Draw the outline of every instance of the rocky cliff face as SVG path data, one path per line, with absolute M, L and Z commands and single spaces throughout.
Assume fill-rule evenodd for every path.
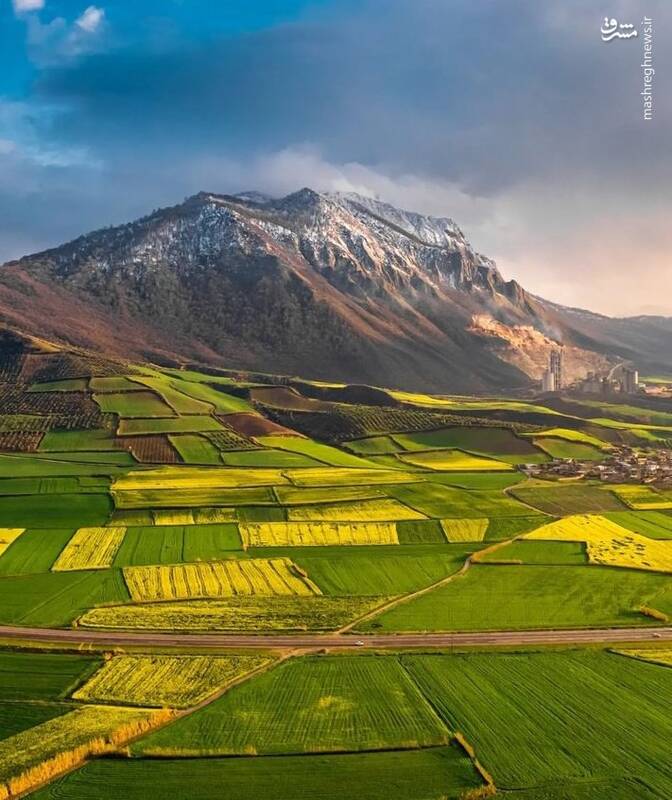
M 475 252 L 453 220 L 420 215 L 354 194 L 322 194 L 306 188 L 278 200 L 251 193 L 235 196 L 201 193 L 172 208 L 160 210 L 136 222 L 91 233 L 58 248 L 5 265 L 0 272 L 0 318 L 34 333 L 127 356 L 160 359 L 193 359 L 244 368 L 434 391 L 483 391 L 524 386 L 537 374 L 539 357 L 554 336 L 574 348 L 579 372 L 585 352 L 586 369 L 594 369 L 594 350 L 608 356 L 610 349 L 594 314 L 568 325 L 566 311 L 530 296 L 514 281 L 505 281 L 491 260 Z M 534 353 L 534 337 L 527 337 L 525 357 L 510 336 L 508 345 L 472 322 L 474 318 L 488 318 L 510 330 L 522 325 L 543 333 L 547 342 Z

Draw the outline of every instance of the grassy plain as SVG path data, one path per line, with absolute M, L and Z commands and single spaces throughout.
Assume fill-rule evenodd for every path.
M 232 552 L 238 551 L 243 547 L 235 524 L 223 523 L 204 525 L 166 525 L 128 528 L 124 540 L 115 557 L 114 566 L 118 567 L 144 565 L 173 564 L 185 561 L 210 561 L 231 556 Z
M 366 629 L 377 628 L 385 631 L 478 630 L 492 630 L 645 625 L 654 622 L 638 611 L 641 605 L 656 605 L 654 598 L 670 585 L 670 578 L 658 574 L 602 567 L 582 566 L 492 565 L 477 564 L 448 584 L 393 608 L 366 624 Z
M 595 513 L 624 510 L 624 506 L 611 490 L 603 486 L 580 483 L 545 485 L 540 481 L 512 487 L 509 492 L 514 497 L 544 513 L 560 516 L 568 514 Z
M 446 545 L 444 540 L 444 545 L 429 544 L 409 545 L 403 548 L 392 546 L 388 547 L 322 548 L 316 553 L 316 548 L 292 548 L 292 559 L 303 568 L 324 593 L 337 596 L 395 595 L 415 591 L 430 585 L 452 574 L 462 567 L 467 556 L 474 548 L 469 545 Z
M 106 800 L 145 800 L 155 792 L 158 785 L 162 786 L 162 793 L 177 800 L 209 797 L 213 786 L 225 786 L 227 800 L 248 800 L 252 798 L 296 798 L 299 791 L 301 800 L 389 800 L 392 786 L 395 800 L 459 800 L 468 791 L 482 785 L 470 761 L 457 746 L 415 750 L 327 755 L 210 759 L 101 759 L 90 762 L 81 769 L 57 780 L 52 787 L 39 790 L 31 797 L 35 800 Z M 612 795 L 611 800 L 621 800 Z
M 587 651 L 517 654 L 476 654 L 460 656 L 407 656 L 402 661 L 447 725 L 462 731 L 501 790 L 554 786 L 561 787 L 576 781 L 603 781 L 607 778 L 629 778 L 644 784 L 658 797 L 669 796 L 672 791 L 672 769 L 664 754 L 672 731 L 672 722 L 664 699 L 672 689 L 672 671 L 598 651 Z M 596 794 L 605 800 L 612 795 Z
M 450 741 L 450 731 L 439 719 L 397 660 L 384 657 L 308 657 L 284 663 L 248 683 L 240 685 L 208 706 L 133 745 L 132 752 L 145 755 L 286 754 L 404 748 L 446 744 Z
M 52 627 L 68 626 L 82 613 L 100 604 L 128 602 L 130 598 L 120 570 L 90 570 L 73 572 L 54 572 L 42 574 L 28 574 L 3 578 L 0 582 L 0 621 L 6 624 Z

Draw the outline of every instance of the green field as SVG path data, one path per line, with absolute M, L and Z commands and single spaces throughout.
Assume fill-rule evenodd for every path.
M 601 449 L 589 443 L 573 441 L 569 441 L 565 439 L 548 436 L 546 437 L 538 437 L 534 439 L 534 443 L 540 448 L 554 458 L 563 459 L 594 460 L 598 461 L 604 458 L 604 454 Z
M 221 429 L 221 424 L 212 416 L 195 415 L 178 417 L 166 415 L 167 418 L 156 417 L 145 419 L 136 418 L 130 419 L 121 419 L 118 428 L 118 435 L 123 436 L 144 435 L 166 433 L 198 433 L 208 431 L 216 431 Z
M 223 523 L 210 525 L 167 525 L 147 527 L 140 526 L 128 528 L 121 546 L 117 552 L 114 562 L 114 567 L 157 564 L 171 564 L 183 562 L 216 560 L 225 557 L 231 557 L 231 551 L 241 550 L 241 542 L 236 525 Z
M 658 607 L 659 596 L 667 601 L 671 579 L 657 574 L 590 566 L 484 565 L 474 566 L 451 582 L 415 599 L 397 606 L 366 624 L 366 629 L 378 629 L 386 631 L 491 630 L 646 625 L 654 621 L 637 611 L 642 604 Z
M 518 540 L 504 546 L 478 560 L 483 563 L 504 562 L 508 561 L 534 565 L 580 565 L 588 563 L 584 544 L 579 542 L 566 542 Z
M 211 759 L 111 759 L 94 761 L 31 795 L 35 800 L 118 800 L 119 796 L 131 800 L 146 800 L 160 785 L 162 793 L 177 800 L 212 797 L 213 787 L 226 787 L 226 800 L 248 800 L 252 798 L 300 798 L 304 800 L 389 800 L 391 786 L 396 800 L 460 800 L 465 791 L 480 786 L 480 781 L 468 758 L 455 746 L 419 750 L 327 755 Z
M 252 468 L 265 467 L 274 468 L 317 467 L 321 466 L 320 462 L 310 457 L 297 452 L 275 449 L 255 449 L 253 450 L 245 450 L 227 451 L 221 453 L 221 462 L 228 466 L 237 467 L 248 467 Z
M 58 529 L 41 529 L 37 528 L 27 530 L 17 539 L 0 556 L 0 576 L 29 574 L 33 573 L 48 572 L 60 553 L 75 532 L 72 528 Z
M 93 398 L 103 412 L 116 414 L 123 418 L 164 417 L 175 417 L 174 411 L 158 396 L 152 392 L 135 391 L 129 392 L 93 394 Z
M 149 736 L 132 746 L 132 753 L 147 755 L 283 754 L 407 748 L 447 744 L 450 738 L 449 728 L 441 722 L 396 658 L 344 657 L 308 657 L 284 663 L 252 681 L 237 687 L 205 708 Z
M 72 709 L 65 704 L 41 702 L 39 704 L 32 702 L 17 702 L 5 703 L 0 700 L 0 742 L 64 714 Z
M 51 627 L 68 626 L 81 614 L 91 608 L 101 604 L 126 602 L 130 599 L 120 570 L 98 570 L 94 571 L 58 572 L 7 577 L 0 580 L 0 621 L 4 624 Z
M 197 399 L 182 390 L 184 386 L 189 385 L 182 381 L 173 381 L 163 376 L 136 378 L 140 383 L 153 390 L 176 414 L 208 414 L 212 412 L 214 407 L 212 403 Z
M 40 451 L 54 451 L 58 452 L 112 450 L 117 448 L 117 444 L 110 431 L 106 430 L 76 430 L 72 431 L 50 431 L 45 434 L 40 444 Z
M 331 466 L 359 468 L 365 469 L 375 467 L 374 463 L 354 455 L 344 452 L 340 449 L 319 443 L 308 439 L 290 436 L 264 436 L 256 438 L 259 443 L 269 448 L 275 448 L 288 451 L 306 456 L 315 460 Z
M 98 493 L 82 493 L 78 494 L 53 494 L 33 495 L 28 503 L 25 497 L 19 496 L 0 497 L 0 517 L 5 527 L 20 526 L 28 528 L 82 527 L 103 524 L 108 518 L 112 509 L 112 504 L 108 494 Z
M 536 481 L 534 485 L 515 486 L 510 490 L 510 494 L 525 503 L 536 508 L 540 511 L 557 516 L 584 513 L 599 513 L 605 511 L 615 511 L 624 510 L 625 506 L 614 494 L 605 487 L 586 484 L 560 484 L 548 486 Z
M 672 516 L 659 511 L 623 511 L 621 512 L 610 512 L 604 515 L 609 519 L 627 529 L 654 539 L 672 539 Z
M 444 518 L 457 518 L 510 517 L 529 516 L 531 512 L 528 507 L 498 491 L 469 491 L 431 482 L 426 482 L 408 485 L 387 487 L 386 492 L 412 508 L 431 517 Z
M 425 450 L 431 448 L 457 448 L 486 455 L 518 457 L 519 463 L 524 463 L 528 458 L 539 455 L 539 451 L 527 440 L 516 436 L 512 431 L 505 428 L 489 427 L 455 427 L 436 431 L 406 434 L 396 434 L 391 437 L 398 445 L 407 450 Z
M 73 689 L 100 664 L 99 659 L 87 656 L 45 653 L 38 655 L 34 653 L 0 651 L 0 701 L 54 701 L 61 700 L 68 696 Z
M 665 754 L 672 727 L 665 699 L 672 689 L 672 670 L 601 652 L 566 651 L 553 653 L 446 656 L 411 656 L 402 658 L 406 668 L 446 723 L 463 732 L 499 788 L 504 790 L 540 786 L 563 786 L 574 781 L 604 781 L 617 778 L 641 782 L 661 799 L 672 794 L 672 768 Z M 607 793 L 596 795 L 605 798 L 613 796 Z
M 184 462 L 188 464 L 221 465 L 222 461 L 220 457 L 220 452 L 208 439 L 202 436 L 189 434 L 182 434 L 169 436 L 170 441 L 177 451 Z
M 302 567 L 325 594 L 337 595 L 394 595 L 415 591 L 438 581 L 457 571 L 463 564 L 467 556 L 478 545 L 420 545 L 405 546 L 400 554 L 400 548 L 396 546 L 359 547 L 355 548 L 321 547 L 317 555 L 314 548 L 292 548 L 286 551 L 295 563 Z M 249 553 L 268 557 L 276 554 L 276 548 L 263 548 Z

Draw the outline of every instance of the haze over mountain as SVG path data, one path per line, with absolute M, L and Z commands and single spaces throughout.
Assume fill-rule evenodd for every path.
M 517 282 L 504 280 L 493 261 L 474 251 L 453 219 L 419 215 L 358 194 L 318 193 L 306 188 L 277 200 L 252 191 L 234 196 L 200 193 L 182 203 L 127 224 L 90 233 L 60 247 L 7 263 L 0 271 L 0 319 L 24 332 L 127 357 L 160 361 L 193 361 L 231 367 L 429 391 L 484 391 L 527 387 L 541 374 L 551 348 L 563 343 L 570 378 L 627 358 L 647 369 L 672 369 L 672 320 L 658 317 L 615 319 L 564 307 L 528 294 Z

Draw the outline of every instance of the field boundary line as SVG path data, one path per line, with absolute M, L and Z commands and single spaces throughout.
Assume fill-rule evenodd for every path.
M 124 753 L 124 749 L 128 749 L 129 745 L 203 708 L 221 697 L 232 688 L 269 670 L 290 658 L 301 656 L 293 651 L 289 651 L 279 656 L 271 659 L 269 663 L 263 664 L 251 671 L 235 678 L 199 703 L 186 709 L 169 709 L 174 712 L 167 718 L 159 720 L 156 725 L 150 729 L 137 734 L 119 743 L 115 749 L 101 755 L 132 758 L 129 753 Z M 12 796 L 12 800 L 18 800 L 31 794 L 39 789 L 47 786 L 65 776 L 82 768 L 98 756 L 94 755 L 84 758 L 80 763 L 71 766 L 46 780 Z M 157 710 L 147 707 L 137 707 L 146 708 L 150 711 Z M 88 704 L 92 705 L 106 705 L 104 704 Z M 73 705 L 74 709 L 78 705 Z
M 474 563 L 479 563 L 480 557 L 500 549 L 525 535 L 521 533 L 510 538 L 491 543 L 487 546 L 468 555 L 459 570 L 443 578 L 438 581 L 409 594 L 394 598 L 386 603 L 368 612 L 335 631 L 336 635 L 351 632 L 362 622 L 376 617 L 389 610 L 433 591 L 465 575 Z

